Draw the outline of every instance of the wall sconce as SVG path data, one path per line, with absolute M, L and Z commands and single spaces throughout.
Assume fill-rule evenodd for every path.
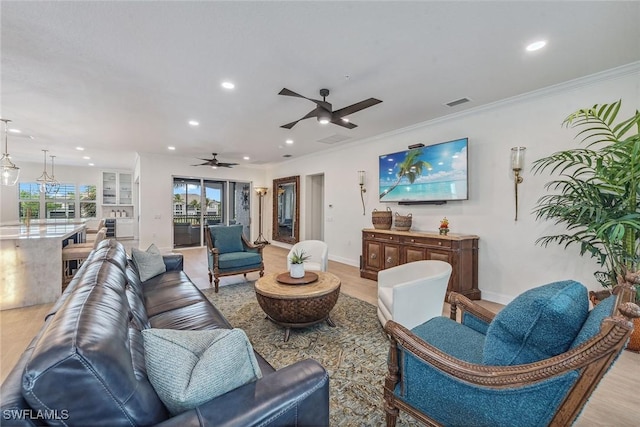
M 257 245 L 268 244 L 270 243 L 264 238 L 263 233 L 263 222 L 262 218 L 263 212 L 263 197 L 267 194 L 268 188 L 266 187 L 255 187 L 254 190 L 259 198 L 259 234 L 258 239 L 253 243 Z
M 364 194 L 366 191 L 365 185 L 366 175 L 365 171 L 362 170 L 357 172 L 358 174 L 358 180 L 360 188 L 361 199 L 363 208 L 363 215 L 366 215 L 365 208 L 364 198 Z
M 511 167 L 514 173 L 515 204 L 515 222 L 518 218 L 518 185 L 523 182 L 523 178 L 521 174 L 524 162 L 524 156 L 526 147 L 512 147 L 511 150 Z

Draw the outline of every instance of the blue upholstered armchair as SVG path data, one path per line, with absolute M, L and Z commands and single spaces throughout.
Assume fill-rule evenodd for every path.
M 216 294 L 219 290 L 219 277 L 241 274 L 245 277 L 248 272 L 258 271 L 261 278 L 264 274 L 264 267 L 262 254 L 263 246 L 255 246 L 248 241 L 243 234 L 243 227 L 240 223 L 239 225 L 223 226 L 208 226 L 209 232 L 205 233 L 205 240 L 207 241 L 208 265 L 209 280 L 211 285 L 213 278 Z
M 385 380 L 384 393 L 387 426 L 394 426 L 400 409 L 430 426 L 565 426 L 573 423 L 598 383 L 622 350 L 633 328 L 630 318 L 640 316 L 640 308 L 631 302 L 633 287 L 618 286 L 614 294 L 589 311 L 587 289 L 576 281 L 562 281 L 532 289 L 520 295 L 496 315 L 458 294 L 450 293 L 451 316 L 434 318 L 410 330 L 393 321 L 387 322 L 385 329 L 392 340 L 388 362 L 389 371 Z M 459 310 L 460 323 L 455 321 Z

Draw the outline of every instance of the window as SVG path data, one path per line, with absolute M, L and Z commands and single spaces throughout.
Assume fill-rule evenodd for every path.
M 28 216 L 31 218 L 36 219 L 40 218 L 40 197 L 39 184 L 34 182 L 35 183 L 19 183 L 19 214 L 21 221 Z
M 75 186 L 71 184 L 61 184 L 58 191 L 54 193 L 45 193 L 46 219 L 70 219 L 75 218 Z
M 29 212 L 31 219 L 72 219 L 77 217 L 77 206 L 79 206 L 79 218 L 95 218 L 97 211 L 97 202 L 96 185 L 85 185 L 61 184 L 57 192 L 43 194 L 39 192 L 40 185 L 36 182 L 23 182 L 19 184 L 19 216 L 21 220 L 25 219 Z
M 79 188 L 80 210 L 80 218 L 95 218 L 97 210 L 96 207 L 97 194 L 95 185 L 80 185 Z

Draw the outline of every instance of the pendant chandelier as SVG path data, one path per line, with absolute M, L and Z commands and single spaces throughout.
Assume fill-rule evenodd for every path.
M 52 173 L 51 177 L 47 172 L 46 167 L 46 157 L 48 150 L 42 150 L 44 154 L 44 169 L 42 175 L 35 180 L 40 184 L 40 192 L 45 193 L 57 193 L 60 185 L 58 181 L 56 181 L 53 175 L 53 157 L 56 157 L 52 155 Z
M 0 178 L 2 185 L 8 186 L 12 186 L 16 184 L 19 176 L 20 170 L 11 160 L 8 151 L 8 123 L 11 121 L 7 119 L 0 119 L 0 120 L 4 122 L 5 144 L 5 148 L 1 158 L 0 159 L 0 168 L 1 174 Z

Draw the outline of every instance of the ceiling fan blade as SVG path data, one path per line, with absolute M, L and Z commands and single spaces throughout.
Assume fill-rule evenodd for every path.
M 341 118 L 349 115 L 361 110 L 372 106 L 382 102 L 382 101 L 374 98 L 370 98 L 359 102 L 343 108 L 335 111 L 333 113 L 334 118 Z
M 204 163 L 193 165 L 190 166 L 194 166 L 209 165 L 210 163 L 210 162 L 206 162 Z M 203 160 L 205 159 L 200 159 Z
M 350 129 L 356 128 L 358 126 L 353 123 L 343 121 L 342 118 L 338 118 L 334 117 L 330 122 L 333 124 L 337 125 Z
M 237 163 L 218 163 L 217 166 L 220 167 L 232 168 L 234 166 L 239 164 Z
M 296 121 L 283 125 L 280 126 L 281 128 L 290 129 L 297 124 L 300 120 L 296 120 Z
M 309 100 L 315 103 L 320 103 L 324 101 L 322 101 L 306 97 L 290 90 L 285 88 L 284 88 L 277 94 L 287 96 L 297 97 Z
M 288 129 L 290 129 L 298 123 L 299 121 L 307 119 L 313 117 L 317 117 L 319 107 L 312 110 L 303 117 L 293 122 L 280 126 L 280 127 Z

